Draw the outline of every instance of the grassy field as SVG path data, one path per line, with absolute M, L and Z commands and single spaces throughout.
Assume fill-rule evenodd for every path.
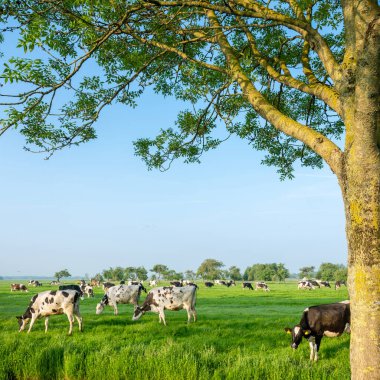
M 160 325 L 156 314 L 148 313 L 136 322 L 131 321 L 133 305 L 119 305 L 119 316 L 114 316 L 111 308 L 107 307 L 102 315 L 95 315 L 95 307 L 103 293 L 101 289 L 96 289 L 95 298 L 82 300 L 80 307 L 84 322 L 84 332 L 80 333 L 75 321 L 73 336 L 67 336 L 69 326 L 66 316 L 54 316 L 50 318 L 49 331 L 45 335 L 43 320 L 37 321 L 30 334 L 18 333 L 18 325 L 15 316 L 23 314 L 33 294 L 37 293 L 36 288 L 30 288 L 30 293 L 10 292 L 10 281 L 0 281 L 0 379 L 36 379 L 40 380 L 67 379 L 115 380 L 120 379 L 163 379 L 167 380 L 214 379 L 288 379 L 349 379 L 349 336 L 345 334 L 337 338 L 323 338 L 318 363 L 309 362 L 309 346 L 305 340 L 296 351 L 290 348 L 290 336 L 284 333 L 284 328 L 298 323 L 303 309 L 308 306 L 348 299 L 347 289 L 318 289 L 314 291 L 297 290 L 296 283 L 280 284 L 270 284 L 271 292 L 253 291 L 238 286 L 229 288 L 219 286 L 209 289 L 200 284 L 197 296 L 198 322 L 187 325 L 186 311 L 166 312 L 167 327 Z M 58 287 L 42 287 L 38 291 Z

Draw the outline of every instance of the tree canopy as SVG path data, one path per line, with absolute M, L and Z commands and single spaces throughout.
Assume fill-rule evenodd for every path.
M 71 275 L 67 269 L 66 269 L 59 271 L 54 274 L 54 276 L 57 280 L 59 282 L 61 278 L 70 277 Z
M 245 1 L 204 1 L 83 0 L 6 1 L 2 5 L 0 21 L 8 26 L 2 29 L 5 42 L 11 31 L 19 33 L 18 47 L 26 53 L 8 59 L 1 74 L 2 92 L 7 117 L 1 120 L 0 134 L 15 127 L 26 137 L 26 149 L 45 152 L 49 155 L 62 148 L 88 141 L 96 137 L 95 123 L 104 107 L 117 102 L 135 108 L 138 98 L 147 87 L 153 87 L 155 92 L 187 102 L 188 106 L 179 114 L 175 128 L 171 126 L 159 132 L 155 139 L 143 138 L 135 142 L 135 152 L 152 168 L 166 169 L 175 158 L 181 158 L 186 162 L 197 162 L 203 152 L 216 147 L 231 135 L 236 135 L 248 142 L 253 148 L 267 151 L 263 163 L 277 167 L 282 178 L 293 176 L 293 162 L 300 160 L 302 166 L 322 167 L 321 151 L 335 146 L 328 138 L 337 139 L 342 133 L 343 123 L 338 116 L 340 111 L 332 81 L 336 77 L 337 65 L 342 59 L 342 14 L 338 1 Z M 89 75 L 87 69 L 93 62 L 97 65 L 96 75 Z M 224 133 L 215 133 L 216 127 L 225 126 Z M 291 121 L 294 131 L 284 126 Z M 248 93 L 257 97 L 253 102 Z M 309 138 L 305 132 L 312 132 Z

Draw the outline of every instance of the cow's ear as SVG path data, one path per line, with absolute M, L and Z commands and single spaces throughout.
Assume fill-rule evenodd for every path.
M 291 334 L 292 333 L 292 329 L 287 327 L 287 328 L 284 329 L 287 334 Z
M 304 330 L 304 335 L 307 336 L 311 334 L 311 330 Z

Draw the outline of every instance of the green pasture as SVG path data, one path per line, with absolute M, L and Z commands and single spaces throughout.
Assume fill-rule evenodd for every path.
M 80 334 L 76 321 L 72 336 L 67 335 L 69 325 L 66 316 L 54 316 L 50 318 L 49 331 L 45 335 L 43 320 L 37 321 L 30 334 L 18 332 L 17 316 L 24 312 L 33 294 L 56 287 L 29 288 L 30 293 L 10 292 L 10 281 L 0 281 L 0 380 L 26 379 L 30 380 L 77 379 L 101 380 L 132 379 L 166 380 L 217 379 L 276 379 L 281 380 L 302 379 L 349 379 L 349 335 L 323 339 L 317 364 L 309 361 L 309 346 L 305 340 L 296 351 L 290 348 L 290 336 L 284 333 L 284 328 L 298 323 L 303 309 L 308 306 L 348 299 L 347 288 L 338 290 L 322 288 L 312 291 L 298 290 L 296 283 L 270 284 L 271 292 L 243 290 L 240 283 L 235 287 L 216 286 L 210 289 L 201 284 L 197 296 L 198 322 L 187 325 L 186 311 L 166 312 L 167 326 L 159 325 L 157 314 L 149 313 L 134 323 L 132 319 L 133 305 L 119 305 L 119 316 L 114 316 L 112 309 L 108 307 L 101 315 L 95 315 L 95 307 L 103 293 L 101 289 L 95 289 L 95 298 L 82 300 L 80 307 L 84 322 L 84 332 Z M 143 292 L 141 302 L 145 296 Z

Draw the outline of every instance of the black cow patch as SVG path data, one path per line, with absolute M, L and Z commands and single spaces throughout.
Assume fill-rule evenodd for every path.
M 80 296 L 81 295 L 77 292 L 75 292 L 74 298 L 74 302 L 75 304 L 78 300 Z
M 69 293 L 64 291 L 62 291 L 62 295 L 65 297 L 68 297 L 69 295 Z
M 35 309 L 34 308 L 30 308 L 31 313 L 35 313 Z
M 54 296 L 55 296 L 57 291 L 55 290 L 53 291 L 51 291 L 50 294 Z
M 52 312 L 55 313 L 57 312 L 57 309 L 52 309 Z
M 49 303 L 48 297 L 46 297 L 45 300 L 46 303 Z

